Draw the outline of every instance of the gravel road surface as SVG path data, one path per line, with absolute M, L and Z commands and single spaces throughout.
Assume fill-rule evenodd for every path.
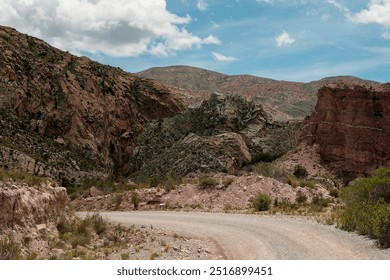
M 375 247 L 374 242 L 362 236 L 340 230 L 332 226 L 323 225 L 303 218 L 280 216 L 249 215 L 241 214 L 165 212 L 164 212 L 105 212 L 99 213 L 106 219 L 126 225 L 141 225 L 157 227 L 175 232 L 186 236 L 200 238 L 206 242 L 215 253 L 226 259 L 269 259 L 273 260 L 282 259 L 294 260 L 299 259 L 383 259 L 390 260 L 390 249 L 384 250 Z

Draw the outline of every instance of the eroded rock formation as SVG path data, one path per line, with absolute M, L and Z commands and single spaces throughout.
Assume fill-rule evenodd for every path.
M 318 95 L 318 102 L 314 113 L 306 119 L 301 136 L 301 142 L 311 145 L 318 144 L 322 160 L 329 164 L 335 171 L 344 176 L 352 178 L 359 173 L 368 173 L 380 166 L 390 166 L 390 84 L 367 86 L 343 84 L 331 84 L 319 90 Z

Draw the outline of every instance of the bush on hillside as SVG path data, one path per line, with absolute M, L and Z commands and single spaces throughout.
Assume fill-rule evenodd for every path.
M 308 176 L 308 172 L 305 167 L 299 164 L 294 167 L 294 171 L 293 174 L 298 178 L 306 178 Z
M 269 210 L 271 205 L 272 199 L 266 194 L 259 192 L 254 198 L 252 201 L 252 205 L 255 210 L 260 211 L 265 211 Z
M 366 235 L 377 240 L 378 245 L 386 248 L 390 247 L 390 168 L 379 168 L 370 177 L 357 179 L 342 191 L 341 196 L 346 205 L 341 220 L 341 227 L 346 230 L 351 231 L 356 231 L 361 234 Z

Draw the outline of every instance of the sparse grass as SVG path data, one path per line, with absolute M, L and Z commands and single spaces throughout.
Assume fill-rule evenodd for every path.
M 16 260 L 20 259 L 21 255 L 21 251 L 19 247 L 16 243 L 12 238 L 7 238 L 0 240 L 0 260 Z
M 81 246 L 85 246 L 91 242 L 93 233 L 95 233 L 100 236 L 106 231 L 106 225 L 104 221 L 99 214 L 95 214 L 95 215 L 84 218 L 86 219 L 63 220 L 59 223 L 57 227 L 61 240 L 75 248 L 80 245 Z
M 306 180 L 308 179 L 304 180 L 301 180 L 300 184 L 302 187 L 306 187 L 307 188 L 312 189 L 316 188 L 316 186 L 314 182 L 310 180 Z
M 130 253 L 122 253 L 121 255 L 121 259 L 124 260 L 129 260 L 130 255 L 128 254 Z
M 37 186 L 41 184 L 41 183 L 50 179 L 42 177 L 41 177 L 27 173 L 18 171 L 5 171 L 1 169 L 0 170 L 0 180 L 9 179 L 10 179 L 16 182 L 23 182 L 30 186 Z
M 133 191 L 131 194 L 131 201 L 135 209 L 139 209 L 138 208 L 140 202 L 140 199 L 137 193 L 138 192 Z
M 339 190 L 336 188 L 331 188 L 329 191 L 329 195 L 335 198 L 338 198 L 339 196 Z
M 300 181 L 294 177 L 293 176 L 289 176 L 288 181 L 287 179 L 287 184 L 291 185 L 292 187 L 296 188 L 300 186 Z
M 302 204 L 306 203 L 307 199 L 307 196 L 300 191 L 298 191 L 296 195 L 296 203 L 301 204 Z
M 155 252 L 153 252 L 150 256 L 150 260 L 154 260 L 159 257 L 159 254 Z
M 287 198 L 283 198 L 279 201 L 278 199 L 277 203 L 274 203 L 274 209 L 275 211 L 279 210 L 282 213 L 287 214 L 296 213 L 294 212 L 300 208 L 300 205 L 293 203 L 291 203 Z
M 168 192 L 176 188 L 176 186 L 182 183 L 183 181 L 182 177 L 177 175 L 173 173 L 168 173 L 170 174 L 162 175 L 156 175 L 150 178 L 148 184 L 149 188 L 156 188 L 160 187 L 164 188 L 164 190 Z
M 123 198 L 124 194 L 122 193 L 118 193 L 114 195 L 112 199 L 113 201 L 114 206 L 114 210 L 118 210 L 123 200 Z
M 252 167 L 253 171 L 257 173 L 266 177 L 270 177 L 285 183 L 287 183 L 289 179 L 293 175 L 291 175 L 285 170 L 278 167 L 273 163 L 265 162 L 261 162 L 263 163 L 259 163 Z
M 198 183 L 201 188 L 205 189 L 214 187 L 218 185 L 218 181 L 211 177 L 202 176 L 204 177 L 199 178 L 199 183 Z
M 228 187 L 233 183 L 234 179 L 232 178 L 225 178 L 222 183 L 223 187 L 226 188 Z
M 322 195 L 314 195 L 312 201 L 310 205 L 310 211 L 313 212 L 321 212 L 329 205 L 330 201 L 329 199 L 324 199 Z

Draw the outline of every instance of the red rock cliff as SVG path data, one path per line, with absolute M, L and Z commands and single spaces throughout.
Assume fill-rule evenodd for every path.
M 306 118 L 304 127 L 301 136 L 301 142 L 311 145 L 314 144 L 319 144 L 321 158 L 331 166 L 334 170 L 340 174 L 349 176 L 361 173 L 368 173 L 380 166 L 390 166 L 390 84 L 376 85 L 367 87 L 361 86 L 340 84 L 336 85 L 332 84 L 321 88 L 318 93 L 318 101 L 314 112 L 310 117 Z

